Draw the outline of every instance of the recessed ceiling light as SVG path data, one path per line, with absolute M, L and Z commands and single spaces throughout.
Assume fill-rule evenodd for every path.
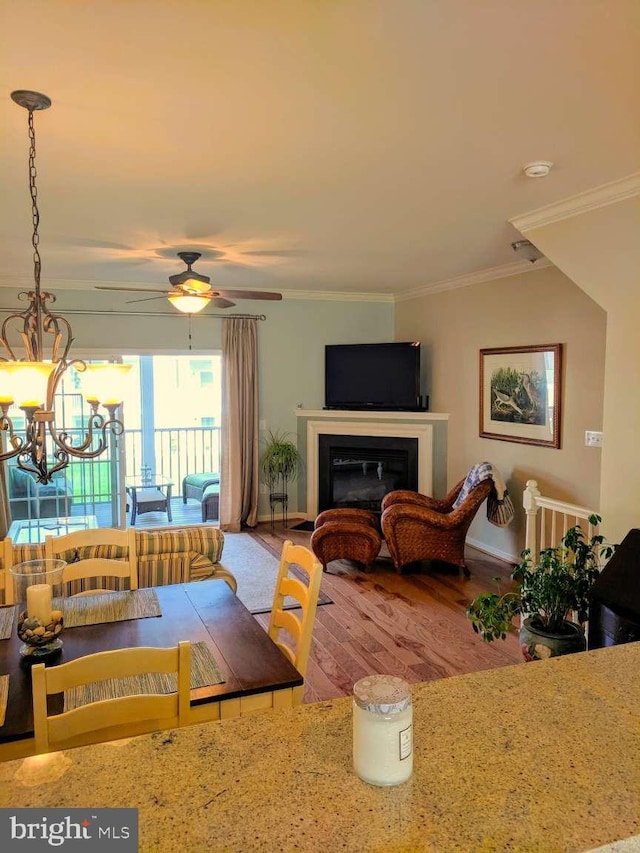
M 527 164 L 522 167 L 524 173 L 527 177 L 534 178 L 546 177 L 549 173 L 554 163 L 550 161 L 539 160 L 541 161 L 534 161 Z

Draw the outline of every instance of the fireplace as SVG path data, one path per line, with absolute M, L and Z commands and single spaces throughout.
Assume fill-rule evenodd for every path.
M 425 495 L 432 495 L 434 487 L 441 493 L 446 492 L 446 432 L 448 415 L 426 412 L 375 412 L 308 410 L 298 409 L 298 448 L 306 461 L 298 480 L 299 500 L 306 501 L 306 518 L 313 520 L 322 508 L 333 505 L 333 499 L 320 494 L 320 478 L 325 476 L 329 462 L 325 457 L 321 462 L 320 443 L 322 438 L 323 446 L 337 437 L 342 441 L 346 438 L 347 444 L 339 447 L 339 454 L 335 458 L 343 461 L 342 470 L 347 472 L 350 458 L 360 462 L 360 472 L 364 462 L 368 476 L 378 478 L 378 462 L 382 461 L 382 479 L 384 483 L 386 474 L 395 475 L 396 460 L 383 459 L 381 452 L 387 450 L 393 453 L 399 450 L 417 454 L 417 462 L 413 456 L 407 462 L 415 479 L 407 479 L 414 489 Z M 397 439 L 411 439 L 409 445 L 395 443 Z M 382 500 L 379 494 L 364 500 Z
M 318 510 L 353 507 L 379 513 L 381 501 L 385 494 L 396 489 L 418 490 L 418 439 L 387 436 L 376 436 L 320 434 L 318 445 Z

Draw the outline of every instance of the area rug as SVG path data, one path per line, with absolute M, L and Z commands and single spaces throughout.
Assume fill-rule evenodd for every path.
M 248 533 L 224 533 L 223 552 L 220 562 L 227 569 L 232 572 L 238 583 L 237 595 L 252 614 L 271 612 L 279 562 L 273 555 Z M 321 590 L 317 605 L 322 605 L 332 603 L 331 599 Z M 285 601 L 285 609 L 291 609 L 299 606 L 294 599 L 288 598 Z M 300 571 L 301 580 L 306 576 Z

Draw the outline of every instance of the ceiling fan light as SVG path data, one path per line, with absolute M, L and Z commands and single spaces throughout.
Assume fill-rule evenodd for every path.
M 200 294 L 209 292 L 210 289 L 209 280 L 206 276 L 207 281 L 201 281 L 200 278 L 196 278 L 192 275 L 190 278 L 179 285 L 179 289 L 185 292 L 195 294 Z
M 209 304 L 209 298 L 199 295 L 182 293 L 168 294 L 168 299 L 173 306 L 183 313 L 197 313 L 201 311 Z

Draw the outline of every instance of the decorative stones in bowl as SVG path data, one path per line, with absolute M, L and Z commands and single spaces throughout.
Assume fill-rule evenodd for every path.
M 35 617 L 29 616 L 26 610 L 18 614 L 17 633 L 23 644 L 20 649 L 20 654 L 24 657 L 31 657 L 42 658 L 57 652 L 62 649 L 63 643 L 59 636 L 63 628 L 63 614 L 61 610 L 53 610 L 49 621 L 45 626 Z

